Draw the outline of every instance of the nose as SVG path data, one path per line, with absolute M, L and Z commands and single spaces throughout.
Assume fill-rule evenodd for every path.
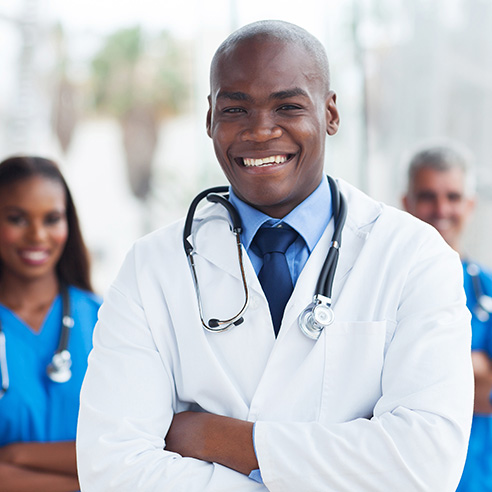
M 252 114 L 248 120 L 248 126 L 242 132 L 242 137 L 243 141 L 265 142 L 272 139 L 276 139 L 281 137 L 283 133 L 281 127 L 277 125 L 270 114 L 266 112 L 259 112 L 255 114 Z
M 46 229 L 42 223 L 34 222 L 32 222 L 28 230 L 28 237 L 30 241 L 34 242 L 38 242 L 43 241 L 46 237 Z
M 452 209 L 452 204 L 446 198 L 440 197 L 436 199 L 435 206 L 435 212 L 436 216 L 441 217 L 447 217 Z

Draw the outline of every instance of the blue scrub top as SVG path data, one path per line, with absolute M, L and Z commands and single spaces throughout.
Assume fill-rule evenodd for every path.
M 465 467 L 457 492 L 481 492 L 492 491 L 492 415 L 474 415 Z M 476 315 L 476 298 L 472 278 L 466 270 L 468 262 L 464 262 L 464 284 L 467 300 L 467 306 L 472 314 L 472 350 L 480 350 L 486 352 L 492 359 L 492 314 L 487 321 L 480 321 Z M 485 270 L 481 265 L 479 275 L 483 292 L 487 295 L 492 296 L 492 272 Z
M 69 291 L 72 315 L 75 324 L 71 330 L 68 348 L 72 358 L 72 377 L 67 383 L 57 383 L 50 380 L 45 370 L 58 346 L 61 331 L 62 305 L 61 295 L 57 296 L 50 309 L 39 332 L 35 332 L 10 310 L 0 304 L 0 318 L 5 336 L 8 371 L 10 382 L 9 389 L 0 400 L 0 446 L 13 442 L 75 440 L 80 390 L 87 367 L 87 358 L 92 346 L 92 335 L 101 301 L 96 295 L 70 286 Z

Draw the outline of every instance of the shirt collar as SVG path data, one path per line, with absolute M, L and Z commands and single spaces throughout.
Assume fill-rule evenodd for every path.
M 275 219 L 265 214 L 244 202 L 236 196 L 231 187 L 229 189 L 230 196 L 229 200 L 236 208 L 241 218 L 242 224 L 242 230 L 241 237 L 244 247 L 248 250 L 256 232 L 264 223 L 274 227 L 280 223 L 286 224 L 297 231 L 303 238 L 310 252 L 312 251 L 321 237 L 331 218 L 332 214 L 332 201 L 328 181 L 327 179 L 322 179 L 320 184 L 311 195 L 310 195 L 286 216 L 282 219 Z

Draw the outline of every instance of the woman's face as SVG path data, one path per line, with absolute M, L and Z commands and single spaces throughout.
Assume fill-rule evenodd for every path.
M 55 180 L 39 176 L 35 176 L 0 188 L 0 259 L 2 278 L 14 277 L 28 281 L 56 275 L 56 266 L 63 252 L 68 236 L 68 227 L 66 215 L 66 198 L 63 185 Z

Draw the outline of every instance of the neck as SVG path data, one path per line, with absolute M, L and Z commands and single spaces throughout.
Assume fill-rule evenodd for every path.
M 4 273 L 0 279 L 0 302 L 11 309 L 17 311 L 30 306 L 36 306 L 50 304 L 59 292 L 59 283 L 55 273 L 44 278 L 26 280 L 15 276 Z

